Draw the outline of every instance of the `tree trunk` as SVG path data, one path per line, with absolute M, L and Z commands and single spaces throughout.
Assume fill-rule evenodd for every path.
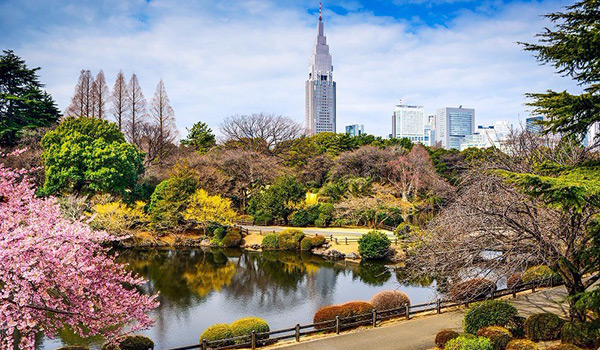
M 578 300 L 579 300 L 581 293 L 585 292 L 585 288 L 581 274 L 572 267 L 572 263 L 563 258 L 559 260 L 558 265 L 559 269 L 558 273 L 563 279 L 568 293 L 569 315 L 571 321 L 585 321 L 585 311 L 578 310 L 575 305 Z

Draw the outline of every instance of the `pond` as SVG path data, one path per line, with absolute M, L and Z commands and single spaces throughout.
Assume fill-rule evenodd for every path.
M 214 323 L 230 323 L 241 317 L 256 316 L 266 319 L 272 330 L 291 327 L 298 323 L 305 324 L 312 323 L 314 313 L 323 306 L 357 300 L 367 301 L 379 291 L 397 289 L 407 294 L 413 304 L 431 301 L 436 297 L 435 287 L 429 280 L 406 283 L 390 266 L 377 262 L 347 263 L 343 261 L 332 262 L 308 253 L 270 252 L 261 253 L 235 250 L 198 250 L 121 251 L 118 260 L 128 264 L 131 269 L 148 280 L 146 287 L 149 292 L 160 292 L 160 306 L 153 314 L 156 322 L 152 328 L 141 332 L 153 339 L 157 350 L 197 344 L 202 331 Z M 97 338 L 81 340 L 64 330 L 57 339 L 41 339 L 38 349 L 53 350 L 64 344 L 83 343 L 98 349 L 104 341 Z

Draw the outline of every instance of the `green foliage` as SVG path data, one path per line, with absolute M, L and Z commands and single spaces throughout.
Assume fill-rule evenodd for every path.
M 39 80 L 37 72 L 40 68 L 29 69 L 24 61 L 11 50 L 4 50 L 0 58 L 0 146 L 14 146 L 25 129 L 36 129 L 50 126 L 58 121 L 60 113 L 50 94 L 42 90 L 43 85 Z
M 266 335 L 258 335 L 261 333 L 269 332 L 270 330 L 268 323 L 264 320 L 256 317 L 248 317 L 246 318 L 242 318 L 237 320 L 230 325 L 232 333 L 234 337 L 246 335 L 251 335 L 253 330 L 257 335 L 256 339 L 266 339 L 270 336 Z
M 194 148 L 197 152 L 202 153 L 206 152 L 216 145 L 216 141 L 215 136 L 210 129 L 206 123 L 202 122 L 198 122 L 193 125 L 191 129 L 186 128 L 188 134 L 186 138 L 180 141 L 182 145 Z
M 191 173 L 181 172 L 183 173 L 176 174 L 172 177 L 159 183 L 152 195 L 148 210 L 154 229 L 159 231 L 168 230 L 177 230 L 183 228 L 184 220 L 183 214 L 188 206 L 190 196 L 196 192 L 198 185 L 197 181 Z
M 508 343 L 506 350 L 536 350 L 538 349 L 537 345 L 533 341 L 525 339 L 515 339 Z
M 449 350 L 494 350 L 491 343 L 489 339 L 482 337 L 474 337 L 470 336 L 460 335 L 459 337 L 449 340 L 446 344 L 444 349 Z
M 300 230 L 296 229 L 286 229 L 278 234 L 278 246 L 280 250 L 287 250 L 292 251 L 300 249 L 300 243 L 304 237 L 304 233 Z
M 557 315 L 550 313 L 541 313 L 532 315 L 526 319 L 524 326 L 527 337 L 528 338 L 534 341 L 541 341 L 554 340 L 559 338 L 563 322 Z
M 303 186 L 292 176 L 285 175 L 279 178 L 262 193 L 251 199 L 251 205 L 257 209 L 256 212 L 265 213 L 270 215 L 275 218 L 282 219 L 287 226 L 288 221 L 288 217 L 299 203 L 304 200 L 305 194 Z
M 275 250 L 279 249 L 278 240 L 278 236 L 275 234 L 268 234 L 263 238 L 262 243 L 261 245 L 263 250 Z
M 463 321 L 463 325 L 465 332 L 475 334 L 480 329 L 489 326 L 500 326 L 505 327 L 510 325 L 518 314 L 516 308 L 506 301 L 494 300 L 489 300 L 472 304 L 468 311 L 466 313 Z
M 253 216 L 254 220 L 257 225 L 269 225 L 273 224 L 274 220 L 273 216 L 271 214 L 263 212 L 262 210 L 258 210 Z
M 64 346 L 57 349 L 58 350 L 89 350 L 89 347 L 81 345 L 71 345 L 69 346 Z
M 477 336 L 484 337 L 490 340 L 491 343 L 494 350 L 504 350 L 509 342 L 512 340 L 512 336 L 509 330 L 503 327 L 493 326 L 489 326 L 481 329 L 477 331 Z
M 297 211 L 292 215 L 292 225 L 298 227 L 305 227 L 311 224 L 309 215 L 308 211 L 304 209 L 301 209 Z
M 103 346 L 101 350 L 143 350 L 154 349 L 154 342 L 150 338 L 143 336 L 137 335 L 132 336 L 125 336 L 120 338 L 116 340 L 116 344 L 109 343 Z
M 211 341 L 216 341 L 233 338 L 233 334 L 231 328 L 228 324 L 216 324 L 211 326 L 204 331 L 200 337 L 200 344 L 205 339 L 210 342 Z M 223 342 L 219 343 L 220 346 L 229 345 L 233 342 L 229 341 L 227 342 Z
M 323 203 L 325 204 L 321 204 L 318 208 L 318 217 L 315 221 L 315 225 L 321 227 L 326 227 L 330 225 L 333 219 L 334 208 L 333 204 L 329 203 Z M 317 221 L 319 221 L 319 224 L 317 224 Z
M 301 241 L 300 246 L 300 250 L 305 251 L 307 251 L 311 250 L 313 246 L 311 237 L 304 237 Z
M 95 118 L 80 118 L 68 117 L 56 129 L 46 133 L 41 142 L 43 149 L 42 157 L 44 161 L 46 177 L 43 189 L 44 193 L 49 195 L 61 192 L 84 194 L 109 193 L 120 195 L 124 195 L 134 189 L 139 175 L 143 172 L 142 155 L 131 145 L 126 142 L 123 135 L 118 129 L 116 124 Z
M 222 240 L 225 236 L 227 232 L 227 231 L 226 227 L 220 226 L 219 226 L 214 229 L 213 234 L 217 239 Z
M 594 324 L 587 322 L 573 321 L 575 322 L 568 322 L 563 325 L 561 332 L 561 342 L 568 343 L 584 348 L 588 348 L 597 347 L 600 342 L 600 334 L 598 328 Z
M 326 243 L 326 239 L 324 236 L 318 235 L 314 235 L 316 236 L 312 237 L 312 246 L 315 247 L 319 247 Z
M 435 341 L 437 348 L 441 349 L 445 349 L 445 346 L 447 342 L 458 337 L 459 337 L 459 333 L 453 330 L 449 329 L 442 329 L 436 334 Z
M 521 279 L 524 283 L 532 283 L 538 285 L 550 285 L 550 282 L 556 284 L 561 281 L 561 277 L 547 266 L 545 265 L 537 265 L 539 266 L 530 267 L 522 274 Z
M 226 234 L 221 241 L 222 245 L 229 248 L 239 247 L 242 241 L 242 237 L 240 233 L 238 232 L 230 231 L 226 233 Z
M 360 237 L 358 241 L 359 246 L 358 249 L 360 254 L 363 259 L 381 259 L 387 256 L 391 243 L 389 239 L 386 234 L 380 231 L 372 230 L 365 234 Z

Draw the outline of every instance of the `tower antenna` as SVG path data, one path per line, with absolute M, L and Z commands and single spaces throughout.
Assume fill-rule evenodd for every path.
M 322 21 L 322 5 L 320 1 L 319 6 L 319 21 Z

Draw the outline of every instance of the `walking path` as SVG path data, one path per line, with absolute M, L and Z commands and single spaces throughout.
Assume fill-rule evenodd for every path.
M 367 349 L 388 350 L 423 350 L 435 348 L 434 340 L 436 334 L 440 329 L 449 328 L 462 332 L 462 322 L 464 311 L 460 310 L 445 313 L 438 315 L 425 316 L 378 328 L 342 334 L 278 347 L 285 350 L 363 350 Z M 529 294 L 521 295 L 514 299 L 509 300 L 518 309 L 521 316 L 527 316 L 534 313 L 545 312 L 553 312 L 564 315 L 566 309 L 561 305 L 566 295 L 566 289 L 561 286 Z
M 366 228 L 342 228 L 336 227 L 332 228 L 304 227 L 299 228 L 297 227 L 273 226 L 263 226 L 241 225 L 251 231 L 266 233 L 280 232 L 286 229 L 292 228 L 293 229 L 299 229 L 308 234 L 317 234 L 327 236 L 333 235 L 338 237 L 342 237 L 347 236 L 348 238 L 353 237 L 359 237 L 365 233 L 371 230 Z M 385 230 L 380 229 L 379 231 L 384 231 L 389 237 L 393 236 L 393 232 Z

